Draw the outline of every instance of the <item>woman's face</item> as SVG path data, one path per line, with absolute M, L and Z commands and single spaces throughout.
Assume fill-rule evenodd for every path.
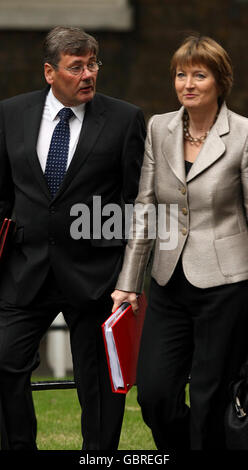
M 176 70 L 175 87 L 178 99 L 183 106 L 190 111 L 191 110 L 207 110 L 217 106 L 219 93 L 216 81 L 214 76 L 210 69 L 204 65 L 200 64 L 196 65 L 178 66 Z

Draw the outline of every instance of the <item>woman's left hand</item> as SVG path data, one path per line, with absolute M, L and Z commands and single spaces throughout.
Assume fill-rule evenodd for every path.
M 116 289 L 111 295 L 112 298 L 114 303 L 112 310 L 113 313 L 122 303 L 127 302 L 131 304 L 134 314 L 138 314 L 138 308 L 137 294 L 134 292 L 129 292 L 118 290 Z

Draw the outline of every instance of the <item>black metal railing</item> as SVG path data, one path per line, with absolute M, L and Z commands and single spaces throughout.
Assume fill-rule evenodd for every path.
M 31 382 L 31 387 L 32 391 L 49 390 L 69 389 L 77 388 L 76 387 L 74 380 L 45 380 L 43 381 L 39 381 Z
M 76 388 L 76 386 L 74 380 L 59 380 L 53 379 L 55 380 L 49 380 L 35 381 L 31 382 L 31 385 L 32 391 L 51 390 L 72 389 Z M 60 325 L 52 324 L 47 332 L 52 331 L 68 331 L 68 326 L 65 324 Z

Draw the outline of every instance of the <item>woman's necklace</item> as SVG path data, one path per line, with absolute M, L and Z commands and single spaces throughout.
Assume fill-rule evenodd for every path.
M 217 112 L 214 122 L 210 128 L 210 129 L 201 136 L 196 138 L 192 137 L 189 130 L 189 116 L 187 112 L 185 112 L 183 116 L 183 127 L 184 139 L 189 141 L 191 145 L 195 145 L 198 146 L 205 142 L 206 139 L 209 133 L 211 128 L 216 121 L 218 114 Z

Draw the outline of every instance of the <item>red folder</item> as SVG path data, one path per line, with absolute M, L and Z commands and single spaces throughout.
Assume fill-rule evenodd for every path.
M 5 218 L 0 229 L 0 259 L 2 259 L 6 255 L 9 248 L 9 246 L 15 227 L 15 222 L 11 219 Z
M 134 315 L 131 305 L 127 303 L 122 304 L 102 325 L 102 329 L 110 378 L 111 386 L 113 392 L 126 394 L 131 387 L 136 383 L 136 372 L 138 357 L 141 336 L 147 304 L 144 292 L 138 299 L 139 307 L 138 315 Z

